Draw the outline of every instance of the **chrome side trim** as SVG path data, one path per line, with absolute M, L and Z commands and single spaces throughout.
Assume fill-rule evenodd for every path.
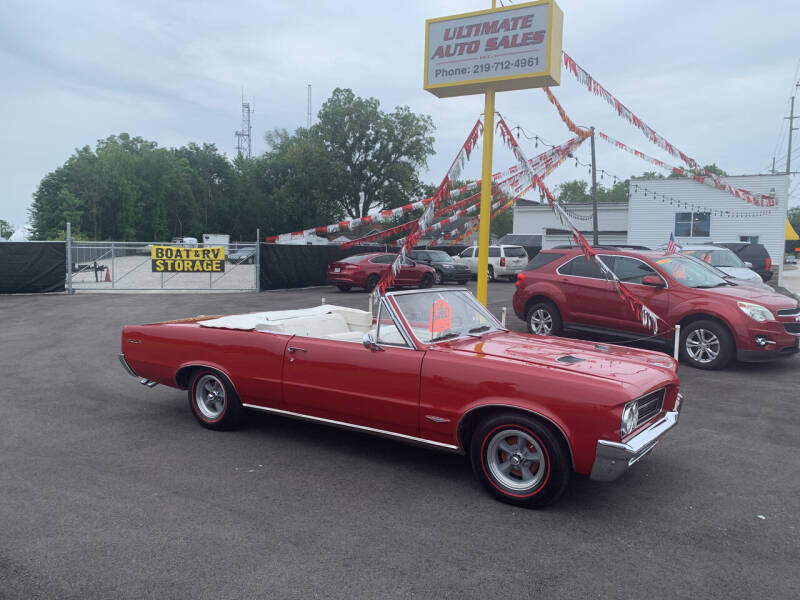
M 337 427 L 359 431 L 383 437 L 393 438 L 405 441 L 414 444 L 426 445 L 457 453 L 462 453 L 462 451 L 458 446 L 415 437 L 370 427 L 308 415 L 272 408 L 243 403 L 243 407 L 303 420 L 320 423 Z
M 591 480 L 606 481 L 613 481 L 620 477 L 627 469 L 651 451 L 660 442 L 663 435 L 677 424 L 679 412 L 675 410 L 665 413 L 663 417 L 624 443 L 601 440 L 597 442 L 595 461 L 590 476 Z
M 135 377 L 139 377 L 126 361 L 124 353 L 119 353 L 118 357 L 123 367 L 128 373 L 130 375 Z
M 495 408 L 505 408 L 529 413 L 547 422 L 557 429 L 561 434 L 566 442 L 570 456 L 571 465 L 574 471 L 575 463 L 570 441 L 568 437 L 560 426 L 545 416 L 533 410 L 512 405 L 500 404 L 486 404 L 477 406 L 462 415 L 459 419 L 456 430 L 460 438 L 461 431 L 463 422 L 466 417 L 477 410 L 490 407 Z M 460 439 L 462 447 L 464 446 L 464 441 Z

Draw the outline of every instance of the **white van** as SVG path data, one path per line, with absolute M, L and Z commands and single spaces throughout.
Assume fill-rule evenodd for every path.
M 513 280 L 522 271 L 529 261 L 526 251 L 522 246 L 506 245 L 494 245 L 489 247 L 489 256 L 488 277 L 491 282 L 500 277 L 507 277 Z M 478 257 L 478 246 L 472 246 L 467 248 L 458 255 L 453 257 L 455 261 L 468 267 L 473 275 L 477 275 Z

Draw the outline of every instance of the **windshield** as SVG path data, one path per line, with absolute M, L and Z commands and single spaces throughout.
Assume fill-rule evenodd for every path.
M 452 257 L 443 251 L 428 251 L 428 255 L 432 261 L 445 263 L 446 262 L 453 262 Z
M 716 269 L 690 257 L 676 256 L 670 256 L 655 261 L 657 266 L 681 284 L 693 288 L 708 288 L 726 285 L 729 285 L 725 279 L 719 275 Z
M 433 343 L 462 336 L 472 336 L 479 337 L 483 334 L 501 329 L 494 317 L 467 291 L 451 291 L 433 290 L 429 292 L 420 292 L 395 295 L 394 299 L 416 338 L 424 344 Z
M 720 249 L 708 250 L 705 249 L 701 250 L 687 250 L 682 253 L 695 257 L 715 267 L 722 267 L 745 268 L 744 263 L 731 251 L 727 249 Z

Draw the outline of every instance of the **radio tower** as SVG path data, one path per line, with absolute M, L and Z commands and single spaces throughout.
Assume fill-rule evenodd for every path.
M 247 158 L 251 158 L 252 149 L 251 134 L 252 130 L 251 123 L 251 112 L 252 114 L 250 102 L 245 102 L 242 93 L 242 126 L 241 130 L 235 132 L 237 139 L 237 150 L 238 154 Z
M 312 88 L 311 84 L 308 84 L 308 92 L 307 115 L 307 128 L 310 129 L 312 121 Z

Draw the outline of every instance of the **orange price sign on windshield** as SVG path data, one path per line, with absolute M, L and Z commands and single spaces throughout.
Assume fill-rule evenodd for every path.
M 432 305 L 431 314 L 431 332 L 436 333 L 440 333 L 449 330 L 451 326 L 451 317 L 452 313 L 450 305 L 443 299 L 439 299 Z

